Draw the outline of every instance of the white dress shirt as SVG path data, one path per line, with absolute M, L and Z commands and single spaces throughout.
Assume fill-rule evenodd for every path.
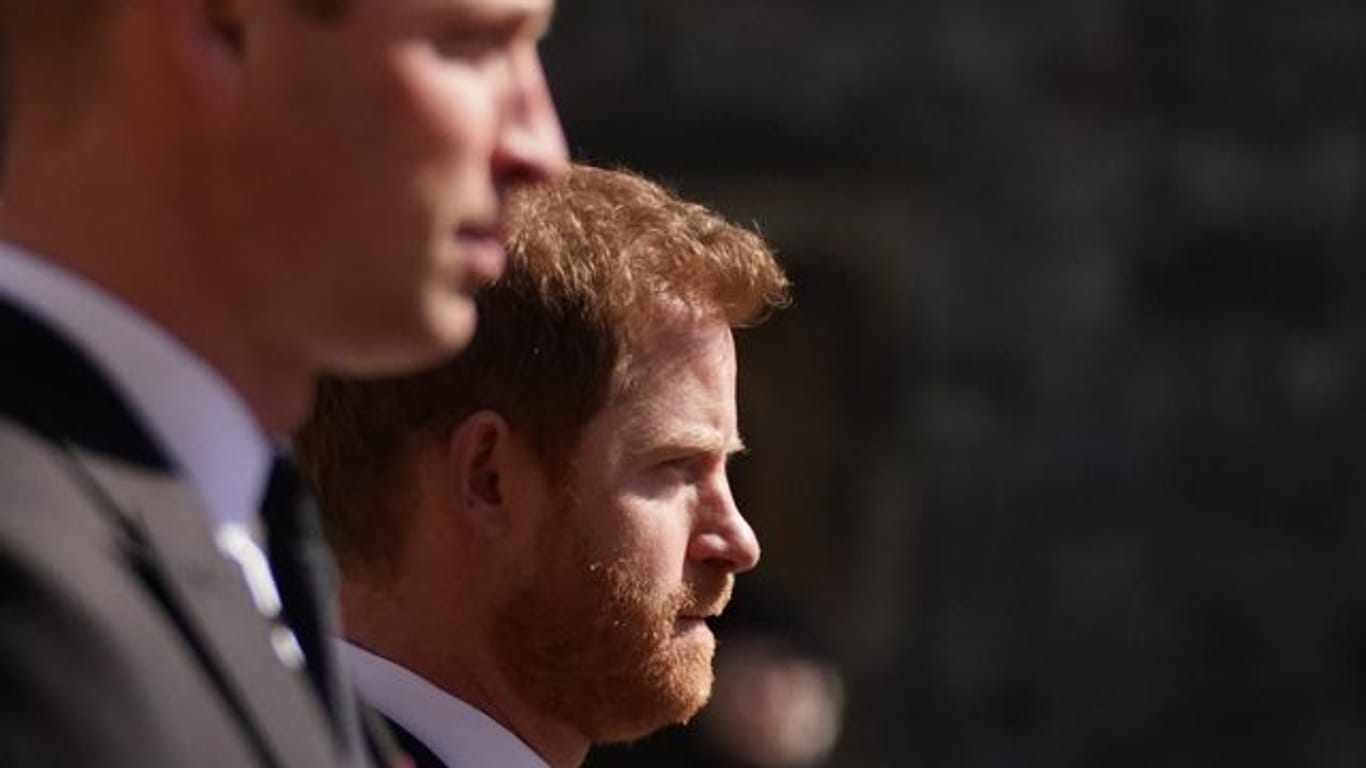
M 548 764 L 518 737 L 481 711 L 439 688 L 406 668 L 343 640 L 336 640 L 339 656 L 349 669 L 354 684 L 364 701 L 408 731 L 450 768 L 548 768 Z
M 271 574 L 254 532 L 273 449 L 240 396 L 211 366 L 180 341 L 130 305 L 84 277 L 11 244 L 0 242 L 0 296 L 48 325 L 76 347 L 101 371 L 195 490 L 206 508 L 219 550 L 239 564 L 256 605 L 269 617 L 278 614 L 279 600 Z M 286 664 L 298 665 L 289 648 L 293 638 L 273 637 L 272 642 Z

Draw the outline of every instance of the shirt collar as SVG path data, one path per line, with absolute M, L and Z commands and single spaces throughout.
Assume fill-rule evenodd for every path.
M 271 446 L 242 399 L 205 360 L 127 303 L 87 279 L 12 244 L 0 243 L 0 295 L 52 326 L 80 349 L 112 382 L 154 437 L 201 495 L 215 524 L 244 523 L 254 519 L 269 468 Z
M 337 640 L 339 655 L 350 671 L 356 688 L 366 702 L 400 725 L 425 745 L 448 766 L 468 766 L 472 768 L 548 768 L 548 764 L 518 737 L 484 713 L 396 663 L 342 640 Z

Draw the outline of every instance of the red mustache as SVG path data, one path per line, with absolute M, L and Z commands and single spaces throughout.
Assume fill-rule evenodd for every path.
M 690 618 L 707 618 L 719 616 L 724 610 L 731 598 L 734 584 L 734 575 L 727 573 L 706 577 L 703 582 L 684 586 L 677 598 L 677 603 L 674 614 Z

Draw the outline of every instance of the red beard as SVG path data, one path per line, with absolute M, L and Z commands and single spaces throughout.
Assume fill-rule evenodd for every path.
M 519 694 L 544 714 L 571 725 L 596 744 L 632 740 L 668 724 L 688 721 L 706 702 L 712 688 L 715 641 L 709 630 L 701 627 L 680 627 L 680 615 L 715 615 L 729 600 L 734 576 L 721 570 L 710 571 L 702 581 L 659 597 L 628 557 L 601 556 L 583 536 L 573 514 L 557 515 L 562 529 L 541 537 L 535 563 L 528 578 L 496 608 L 493 639 L 503 671 Z

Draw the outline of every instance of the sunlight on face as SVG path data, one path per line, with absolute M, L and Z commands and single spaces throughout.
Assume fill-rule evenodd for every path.
M 658 331 L 643 340 L 633 363 L 639 375 L 628 393 L 595 416 L 584 430 L 572 459 L 571 479 L 542 518 L 533 566 L 499 608 L 497 638 L 505 672 L 538 707 L 599 743 L 636 738 L 666 724 L 687 720 L 706 702 L 712 687 L 715 640 L 703 619 L 719 614 L 729 599 L 735 573 L 751 568 L 758 555 L 752 532 L 737 512 L 725 476 L 726 459 L 739 443 L 735 415 L 735 355 L 729 328 L 722 321 L 691 322 Z

